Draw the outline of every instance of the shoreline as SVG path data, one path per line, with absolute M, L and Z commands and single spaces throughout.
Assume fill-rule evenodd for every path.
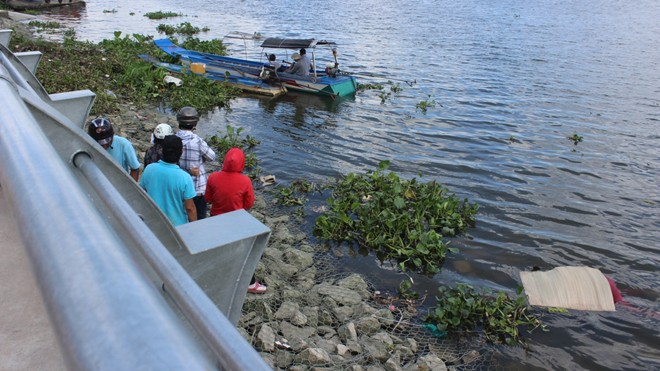
M 420 324 L 411 323 L 415 313 L 414 308 L 396 307 L 379 302 L 379 293 L 358 273 L 337 273 L 335 261 L 324 250 L 310 244 L 305 234 L 295 230 L 295 218 L 290 215 L 273 215 L 274 205 L 268 204 L 262 190 L 254 189 L 257 199 L 250 213 L 272 230 L 271 238 L 257 267 L 256 276 L 269 286 L 269 292 L 261 295 L 248 294 L 244 303 L 242 316 L 239 322 L 239 331 L 260 353 L 266 362 L 274 369 L 303 370 L 315 369 L 360 370 L 447 370 L 445 362 L 470 357 L 472 362 L 481 357 L 473 351 L 459 352 L 444 339 L 436 338 Z M 168 115 L 155 106 L 136 107 L 128 102 L 120 105 L 119 113 L 107 116 L 112 123 L 117 134 L 128 138 L 135 147 L 141 164 L 146 150 L 150 146 L 149 139 L 155 126 L 164 122 L 177 127 L 175 115 Z M 1 18 L 0 28 L 13 28 L 18 34 L 32 36 L 28 26 L 17 21 Z M 209 165 L 209 172 L 217 170 L 220 164 Z
M 292 212 L 279 215 L 277 205 L 267 200 L 264 188 L 255 187 L 256 205 L 248 212 L 271 229 L 271 237 L 255 272 L 256 277 L 270 288 L 262 295 L 250 294 L 246 297 L 238 327 L 245 339 L 249 341 L 273 369 L 306 370 L 317 367 L 340 370 L 446 370 L 445 360 L 471 358 L 473 363 L 480 355 L 469 347 L 460 351 L 447 345 L 445 339 L 434 338 L 430 331 L 413 322 L 417 313 L 414 308 L 404 305 L 394 307 L 381 302 L 380 293 L 358 273 L 340 273 L 336 271 L 336 259 L 330 256 L 323 248 L 310 244 L 306 234 L 296 229 L 296 219 Z M 169 123 L 175 130 L 178 126 L 174 115 L 169 115 L 152 106 L 137 108 L 122 103 L 120 113 L 107 116 L 118 134 L 124 136 L 133 143 L 141 163 L 153 129 L 158 123 Z M 209 172 L 219 170 L 221 164 L 213 162 L 208 165 Z M 414 334 L 405 337 L 399 334 Z

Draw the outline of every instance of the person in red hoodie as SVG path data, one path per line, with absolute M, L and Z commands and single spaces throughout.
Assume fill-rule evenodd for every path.
M 245 156 L 242 150 L 238 148 L 231 148 L 224 157 L 222 171 L 218 172 L 213 172 L 208 178 L 205 193 L 205 201 L 211 204 L 210 216 L 214 216 L 241 209 L 249 210 L 253 206 L 255 198 L 252 183 L 248 176 L 242 174 L 245 164 Z M 261 294 L 267 292 L 267 286 L 259 283 L 253 275 L 247 292 Z

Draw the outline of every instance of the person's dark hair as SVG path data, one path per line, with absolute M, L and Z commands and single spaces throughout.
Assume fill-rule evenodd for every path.
M 306 50 L 305 48 L 301 48 L 299 52 L 299 53 L 301 56 L 306 54 Z
M 162 144 L 162 149 L 163 153 L 162 158 L 163 161 L 169 163 L 178 163 L 183 151 L 183 146 L 181 138 L 175 135 L 169 135 L 164 138 Z
M 270 60 L 268 61 L 275 61 L 276 59 L 276 55 L 274 54 L 270 54 L 268 59 Z

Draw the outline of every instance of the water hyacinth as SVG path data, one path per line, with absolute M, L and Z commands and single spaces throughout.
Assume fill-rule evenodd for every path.
M 353 242 L 375 251 L 383 259 L 395 259 L 402 270 L 411 269 L 428 273 L 438 272 L 448 250 L 453 251 L 449 246 L 448 238 L 464 234 L 468 227 L 474 226 L 478 205 L 469 203 L 467 199 L 461 200 L 449 192 L 447 188 L 434 181 L 423 183 L 414 178 L 410 180 L 402 179 L 393 172 L 385 173 L 390 161 L 382 161 L 376 171 L 359 174 L 349 173 L 335 185 L 332 195 L 327 201 L 329 210 L 317 218 L 315 225 L 315 233 L 323 239 Z

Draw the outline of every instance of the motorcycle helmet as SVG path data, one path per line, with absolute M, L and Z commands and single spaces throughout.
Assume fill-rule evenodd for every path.
M 169 124 L 165 123 L 160 123 L 162 124 L 157 125 L 154 130 L 154 138 L 163 140 L 166 136 L 175 134 L 174 133 L 172 128 Z
M 111 143 L 113 138 L 114 132 L 113 128 L 111 124 L 108 119 L 102 118 L 96 118 L 89 123 L 88 130 L 88 134 L 94 139 L 101 145 L 105 145 Z
M 185 129 L 189 130 L 195 127 L 199 120 L 199 116 L 198 112 L 194 107 L 187 106 L 180 109 L 177 114 L 177 120 L 179 124 L 179 129 Z

